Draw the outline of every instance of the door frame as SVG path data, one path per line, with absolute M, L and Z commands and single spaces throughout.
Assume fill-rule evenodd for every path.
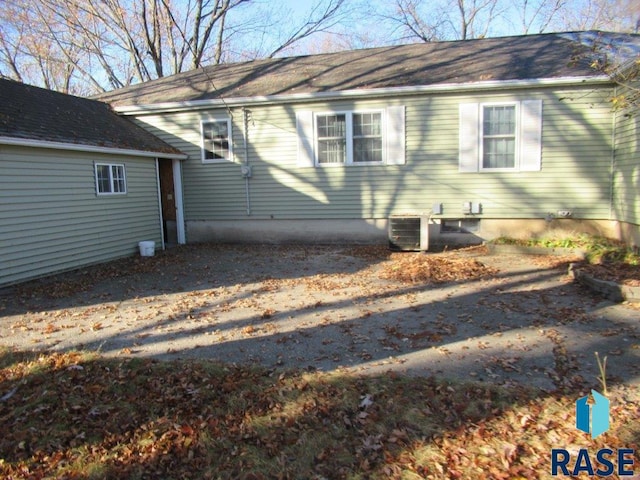
M 178 244 L 186 244 L 186 234 L 184 214 L 182 172 L 182 161 L 177 159 L 173 159 L 172 163 L 174 183 L 174 191 L 176 207 L 177 236 Z
M 177 159 L 161 159 L 164 161 L 171 161 L 171 165 L 173 181 L 173 191 L 176 213 L 176 218 L 177 238 L 178 244 L 186 244 L 186 235 L 184 218 L 183 195 L 182 176 L 181 161 Z M 158 191 L 160 220 L 162 243 L 162 248 L 165 249 L 165 228 L 163 214 L 163 203 L 166 195 L 162 190 L 160 178 L 160 159 L 156 157 L 156 167 Z

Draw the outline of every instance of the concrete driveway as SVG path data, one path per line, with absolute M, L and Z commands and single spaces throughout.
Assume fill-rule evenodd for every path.
M 391 255 L 385 247 L 196 245 L 176 248 L 149 258 L 131 258 L 0 290 L 0 347 L 27 350 L 88 349 L 115 356 L 170 358 L 209 358 L 227 362 L 262 364 L 270 368 L 340 369 L 358 373 L 391 371 L 416 375 L 437 375 L 504 384 L 527 384 L 547 389 L 584 387 L 599 388 L 595 351 L 608 358 L 607 376 L 610 385 L 624 383 L 637 393 L 640 382 L 640 310 L 632 305 L 609 303 L 572 282 L 561 259 L 519 255 L 491 256 L 483 248 L 436 254 L 403 253 Z M 399 257 L 417 262 L 436 255 L 467 259 L 498 269 L 496 274 L 444 283 L 407 282 L 380 277 L 397 267 Z

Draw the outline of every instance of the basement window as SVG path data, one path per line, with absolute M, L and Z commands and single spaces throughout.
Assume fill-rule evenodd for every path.
M 479 231 L 480 219 L 442 219 L 440 231 L 444 234 L 449 233 L 471 233 Z
M 95 173 L 96 191 L 98 195 L 103 195 L 126 194 L 127 192 L 126 187 L 125 164 L 113 164 L 95 163 Z

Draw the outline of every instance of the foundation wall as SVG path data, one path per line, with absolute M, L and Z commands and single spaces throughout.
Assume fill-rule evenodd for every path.
M 192 221 L 187 222 L 187 234 L 189 243 L 209 242 L 232 243 L 264 243 L 355 244 L 386 244 L 388 240 L 388 219 L 351 219 L 285 220 L 263 219 L 248 219 L 244 220 Z M 499 219 L 458 219 L 452 220 L 432 219 L 429 227 L 430 245 L 434 247 L 469 245 L 479 244 L 503 236 L 526 239 L 533 237 L 556 236 L 584 233 L 618 239 L 630 239 L 637 245 L 640 238 L 640 230 L 638 226 L 605 220 L 584 220 L 566 219 L 547 221 L 540 219 L 515 219 L 511 220 Z

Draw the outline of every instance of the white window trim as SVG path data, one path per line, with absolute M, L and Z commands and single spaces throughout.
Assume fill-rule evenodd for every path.
M 520 171 L 520 145 L 521 137 L 520 102 L 514 101 L 509 102 L 489 102 L 480 104 L 478 132 L 479 130 L 479 163 L 478 167 L 480 172 L 509 172 Z M 494 107 L 497 106 L 515 106 L 515 127 L 514 166 L 512 167 L 495 168 L 489 167 L 484 167 L 484 160 L 483 156 L 484 148 L 484 115 L 485 107 Z
M 537 172 L 542 170 L 543 101 L 539 99 L 524 99 L 499 102 L 459 103 L 459 138 L 458 171 L 462 173 Z M 483 121 L 484 107 L 492 105 L 516 105 L 516 147 L 514 168 L 483 168 Z
M 386 127 L 387 121 L 384 109 L 368 109 L 364 110 L 325 111 L 313 112 L 314 159 L 314 166 L 324 168 L 332 168 L 348 166 L 361 166 L 382 165 L 386 164 L 387 154 L 387 142 Z M 353 145 L 354 147 L 353 124 L 353 114 L 366 114 L 368 113 L 377 113 L 381 115 L 382 158 L 380 162 L 354 162 Z M 346 158 L 344 163 L 320 163 L 318 157 L 319 146 L 317 133 L 318 117 L 328 115 L 345 115 L 346 119 Z
M 96 193 L 99 196 L 103 196 L 126 195 L 128 191 L 126 175 L 126 169 L 125 164 L 121 163 L 116 163 L 94 162 L 94 177 Z M 101 192 L 100 190 L 98 178 L 98 166 L 104 166 L 108 167 L 109 175 L 110 192 Z M 115 192 L 113 175 L 112 172 L 112 167 L 121 167 L 124 184 L 124 191 L 120 192 Z
M 200 123 L 201 155 L 201 160 L 203 164 L 211 164 L 234 163 L 233 143 L 232 124 L 231 118 L 226 118 L 210 118 L 202 119 Z M 228 144 L 229 146 L 228 151 L 229 159 L 207 159 L 206 157 L 204 127 L 206 124 L 215 123 L 224 123 L 225 121 L 227 125 L 228 137 Z

